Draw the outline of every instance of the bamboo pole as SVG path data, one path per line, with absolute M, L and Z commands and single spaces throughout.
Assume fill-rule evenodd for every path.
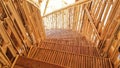
M 43 16 L 47 13 L 46 12 L 49 2 L 49 0 L 47 0 L 46 3 L 44 11 Z
M 97 30 L 94 24 L 93 23 L 92 17 L 90 15 L 88 10 L 87 9 L 86 7 L 85 9 L 87 14 L 90 21 L 91 25 L 97 34 L 98 38 L 101 39 Z

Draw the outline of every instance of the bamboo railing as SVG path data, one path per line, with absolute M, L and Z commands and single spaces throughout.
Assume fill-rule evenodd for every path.
M 26 56 L 27 56 L 27 55 L 29 51 L 32 46 L 37 46 L 41 41 L 45 39 L 45 35 L 42 19 L 40 13 L 40 12 L 37 5 L 30 1 L 31 2 L 29 2 L 25 0 L 14 0 L 16 1 L 11 0 L 3 1 L 5 0 L 0 0 L 0 67 L 4 68 L 4 66 L 10 68 L 11 68 L 12 64 L 14 67 L 15 59 L 18 56 L 16 55 Z
M 97 46 L 101 49 L 103 46 L 105 42 L 105 40 L 113 34 L 112 31 L 114 31 L 116 27 L 116 26 L 111 23 L 115 21 L 113 20 L 117 17 L 116 13 L 118 9 L 119 5 L 119 0 L 112 1 L 112 0 L 111 1 L 107 0 L 94 0 L 92 1 L 84 1 L 82 2 L 80 1 L 68 6 L 58 10 L 52 12 L 44 16 L 43 17 L 45 29 L 71 29 L 78 32 L 83 33 L 83 35 L 87 36 L 88 39 L 94 42 L 96 42 L 96 46 L 100 42 L 99 46 Z M 101 43 L 100 39 L 101 40 L 103 41 Z M 108 28 L 108 32 L 107 30 Z
M 120 9 L 119 11 L 120 5 L 120 0 L 93 0 L 91 1 L 86 1 L 80 2 L 80 1 L 75 3 L 71 5 L 58 10 L 48 14 L 44 16 L 43 17 L 43 18 L 45 29 L 69 29 L 80 33 L 86 37 L 86 38 L 96 44 L 94 46 L 98 48 L 98 50 L 101 55 L 102 56 L 112 58 L 113 63 L 117 64 L 118 67 L 120 65 L 119 61 L 116 57 L 118 58 L 119 54 L 118 50 L 119 46 L 119 44 L 116 44 L 119 42 L 119 38 L 116 42 L 115 37 L 115 32 L 120 30 L 117 30 L 120 24 L 120 21 L 115 21 L 120 18 Z M 117 60 L 115 62 L 115 58 Z
M 59 30 L 59 28 L 64 29 L 72 29 L 73 27 L 73 22 L 78 22 L 73 19 L 75 18 L 74 15 L 75 13 L 75 16 L 79 14 L 79 13 L 83 13 L 84 12 L 83 9 L 85 5 L 91 2 L 92 1 L 85 1 L 83 2 L 76 2 L 75 4 L 71 5 L 68 6 L 61 9 L 48 14 L 44 16 L 43 17 L 44 22 L 46 30 L 47 29 L 52 29 L 50 28 L 54 29 L 58 28 Z M 80 8 L 81 8 L 81 10 L 77 9 Z M 76 18 L 78 18 L 77 16 Z M 81 12 L 78 12 L 79 11 Z
M 92 20 L 92 16 L 90 15 L 89 8 L 92 1 L 82 1 L 84 2 L 78 1 L 80 2 L 77 2 L 74 4 L 68 6 L 61 9 L 48 14 L 44 16 L 43 17 L 45 28 L 46 29 L 69 29 L 75 31 L 76 31 L 83 34 L 84 35 L 90 40 L 95 43 L 95 41 L 97 46 L 100 40 L 100 37 L 98 32 L 94 24 L 94 21 Z

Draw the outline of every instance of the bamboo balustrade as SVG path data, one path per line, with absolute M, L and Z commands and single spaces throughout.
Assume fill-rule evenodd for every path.
M 118 18 L 119 12 L 118 8 L 119 10 L 119 3 L 120 1 L 118 0 L 113 1 L 111 0 L 100 0 L 96 1 L 94 0 L 93 3 L 90 13 L 94 21 L 95 27 L 97 28 L 99 35 L 100 33 L 101 39 L 101 40 L 105 40 L 100 44 L 101 49 L 104 44 L 106 39 L 110 38 L 111 35 L 112 37 L 112 33 L 113 34 L 115 33 L 111 31 L 116 30 L 114 29 L 118 28 L 119 23 L 117 21 L 116 23 L 115 20 L 117 16 Z M 115 21 L 116 24 L 116 25 L 112 23 L 114 23 Z
M 34 42 L 33 42 L 35 44 L 39 42 L 40 43 L 40 41 L 45 39 L 45 32 L 44 32 L 44 27 L 43 27 L 42 19 L 41 19 L 40 15 L 37 14 L 40 14 L 39 10 L 36 7 L 33 7 L 33 6 L 29 7 L 29 5 L 32 5 L 32 4 L 30 4 L 28 2 L 25 1 L 22 3 L 22 7 L 23 9 L 22 9 L 24 12 L 25 13 L 26 17 L 25 19 L 26 19 L 28 26 L 27 25 L 29 32 L 31 32 L 30 34 L 31 34 L 31 36 Z M 35 15 L 37 15 L 35 16 Z M 43 38 L 41 39 L 41 38 Z M 29 8 L 28 7 L 29 7 Z M 26 18 L 27 18 L 27 19 Z M 32 29 L 33 28 L 33 29 Z
M 117 32 L 115 32 L 115 35 L 113 35 L 111 44 L 108 50 L 108 55 L 111 59 L 112 63 L 113 63 L 115 68 L 118 68 L 120 64 L 119 55 L 119 51 L 120 45 L 119 47 L 120 41 L 120 37 L 119 39 L 120 35 L 119 37 L 120 31 L 120 24 L 119 27 L 117 30 Z
M 43 17 L 44 22 L 45 26 L 45 29 L 69 29 L 80 32 L 81 33 L 86 36 L 87 36 L 88 39 L 95 43 L 96 43 L 96 47 L 101 39 L 97 30 L 94 24 L 94 22 L 92 18 L 88 9 L 89 7 L 89 3 L 90 5 L 91 1 L 87 1 L 81 2 L 82 1 L 78 2 L 77 2 L 74 4 L 59 10 L 55 11 L 44 16 Z M 88 21 L 89 19 L 90 21 L 90 22 Z M 86 18 L 85 16 L 86 14 Z
M 10 40 L 5 31 L 5 29 L 3 25 L 4 24 L 0 22 L 0 33 L 3 39 L 3 42 L 0 44 L 3 46 L 0 46 L 0 52 L 1 56 L 0 54 L 1 57 L 0 57 L 2 60 L 2 64 L 5 64 L 5 66 L 10 67 L 12 61 L 13 63 L 13 60 L 11 60 L 15 57 L 15 53 L 16 53 L 14 48 L 13 47 L 11 42 L 10 41 Z M 6 54 L 4 53 L 8 51 L 8 48 L 12 53 L 12 58 L 8 58 Z M 0 60 L 0 62 L 1 62 L 1 61 Z
M 105 57 L 108 57 L 112 59 L 112 62 L 115 68 L 118 68 L 120 64 L 118 63 L 120 63 L 119 60 L 119 38 L 118 40 L 119 34 L 118 36 L 120 29 L 119 30 L 120 24 L 120 20 L 119 22 L 120 14 L 120 1 L 118 0 L 94 0 L 92 5 L 92 9 L 90 10 L 93 10 L 89 13 L 91 14 L 94 21 L 95 21 L 95 25 L 100 35 L 102 40 L 101 41 L 99 45 L 98 46 L 98 47 L 100 50 L 101 55 Z
M 107 1 L 103 0 L 96 0 L 98 1 L 93 0 L 93 1 L 76 2 L 76 3 L 61 9 L 45 15 L 43 17 L 44 22 L 46 30 L 47 29 L 71 29 L 79 32 L 82 33 L 90 40 L 94 42 L 95 42 L 96 46 L 100 48 L 101 49 L 104 44 L 102 43 L 104 43 L 106 38 L 112 34 L 111 32 L 110 34 L 108 33 L 112 30 L 110 29 L 114 30 L 115 28 L 117 26 L 114 26 L 111 24 L 113 20 L 114 23 L 114 18 L 112 21 L 112 15 L 115 19 L 117 16 L 115 16 L 116 13 L 119 6 L 119 0 L 115 0 L 114 2 L 111 0 L 112 1 L 106 0 Z M 107 28 L 109 31 L 105 31 Z M 114 28 L 110 28 L 113 27 L 114 27 Z M 91 7 L 90 5 L 91 3 Z M 109 30 L 108 28 L 109 26 Z M 106 33 L 108 34 L 105 34 Z
M 32 3 L 33 2 L 29 2 L 25 0 L 21 1 L 23 0 L 11 1 L 13 0 L 6 0 L 8 1 L 1 0 L 0 3 L 0 68 L 2 67 L 2 68 L 6 67 L 8 68 L 13 67 L 16 62 L 17 56 L 17 55 L 26 56 L 27 56 L 27 55 L 29 51 L 32 46 L 36 46 L 42 41 L 45 39 L 45 34 L 43 24 L 38 6 L 34 6 L 37 5 Z
M 74 11 L 75 7 L 79 7 L 79 8 L 83 9 L 84 5 L 89 3 L 90 2 L 92 1 L 86 1 L 84 2 L 78 2 L 74 4 L 61 9 L 48 14 L 44 16 L 43 17 L 44 22 L 46 30 L 47 29 L 52 29 L 50 28 L 54 29 L 57 28 L 57 29 L 61 28 L 62 29 L 72 29 L 73 27 L 73 22 L 74 16 L 73 16 L 75 12 Z M 83 11 L 81 10 L 79 13 L 80 13 Z M 76 10 L 76 12 L 78 11 L 80 10 Z

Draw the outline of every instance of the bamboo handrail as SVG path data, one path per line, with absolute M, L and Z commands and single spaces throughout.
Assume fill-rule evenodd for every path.
M 73 6 L 83 4 L 90 3 L 92 1 L 90 0 L 89 1 L 87 0 L 85 1 L 79 1 L 75 3 L 62 8 L 52 12 L 47 14 L 43 16 L 43 18 L 48 16 L 52 14 L 54 14 L 61 11 L 69 8 Z
M 30 0 L 25 0 L 30 3 L 39 9 L 39 5 L 34 2 Z

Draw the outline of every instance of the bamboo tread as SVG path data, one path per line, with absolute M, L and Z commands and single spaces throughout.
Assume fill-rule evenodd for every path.
M 64 43 L 64 45 L 51 43 L 42 42 L 44 43 L 41 43 L 40 47 L 39 45 L 40 48 L 51 49 L 59 51 L 68 52 L 76 54 L 83 54 L 92 56 L 96 56 L 99 57 L 99 55 L 96 49 L 96 47 L 84 46 L 78 46 L 66 45 Z
M 33 59 L 20 56 L 19 57 L 14 67 L 12 68 L 66 68 L 61 66 L 60 66 L 53 64 L 48 63 L 41 61 L 40 61 Z M 23 62 L 23 60 L 24 60 L 24 61 Z
M 43 41 L 39 44 L 38 43 L 38 47 L 33 47 L 31 51 L 34 51 L 35 50 L 34 54 L 29 58 L 33 58 L 33 59 L 47 63 L 54 64 L 62 67 L 69 68 L 112 68 L 111 66 L 111 62 L 109 58 L 104 58 L 100 56 L 96 48 L 95 46 L 94 48 L 94 44 L 89 41 L 83 36 L 80 34 L 75 33 L 77 32 L 73 32 L 69 30 L 62 30 L 64 31 L 60 30 L 48 30 L 46 33 L 47 39 Z
M 33 58 L 37 60 L 45 62 L 54 64 L 68 68 L 112 68 L 110 66 L 110 62 L 108 58 L 97 57 L 84 55 L 78 55 L 70 53 L 62 52 L 49 49 L 45 49 L 39 48 L 38 49 L 37 48 L 38 52 Z

